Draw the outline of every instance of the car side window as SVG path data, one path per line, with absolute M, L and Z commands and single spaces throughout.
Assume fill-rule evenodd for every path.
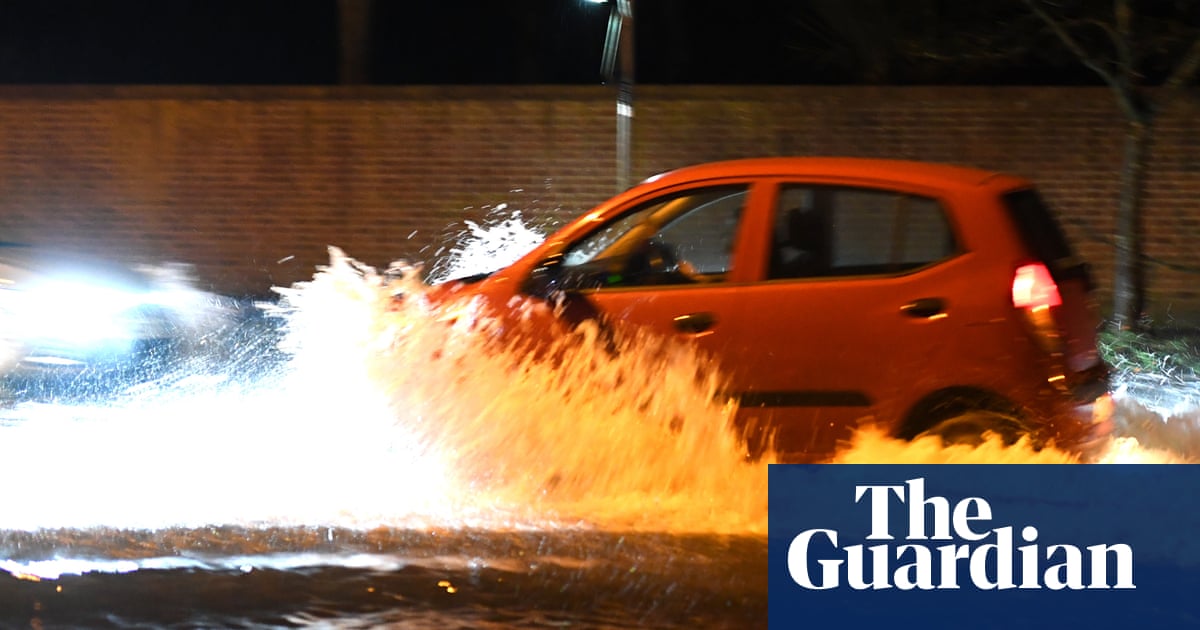
M 941 205 L 931 198 L 873 189 L 841 187 L 788 185 L 781 188 L 775 216 L 768 278 L 772 279 L 885 274 L 912 270 L 951 256 L 957 251 L 957 245 Z
M 613 287 L 681 284 L 721 281 L 730 268 L 737 230 L 746 200 L 748 185 L 709 187 L 671 194 L 642 204 L 606 225 L 601 227 L 567 249 L 563 256 L 563 268 L 577 278 L 575 284 L 593 287 Z

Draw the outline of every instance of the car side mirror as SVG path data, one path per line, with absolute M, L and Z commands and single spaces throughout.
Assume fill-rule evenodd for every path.
M 533 268 L 522 287 L 522 291 L 529 295 L 545 299 L 549 298 L 554 293 L 562 290 L 563 254 L 553 254 L 542 261 Z

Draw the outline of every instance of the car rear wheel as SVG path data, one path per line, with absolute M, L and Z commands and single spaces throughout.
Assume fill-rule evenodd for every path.
M 989 433 L 1000 437 L 1005 445 L 1011 445 L 1017 442 L 1021 437 L 1029 434 L 1028 429 L 1014 416 L 994 411 L 984 410 L 973 410 L 959 414 L 936 423 L 916 437 L 937 436 L 947 445 L 962 444 L 977 446 L 985 442 Z

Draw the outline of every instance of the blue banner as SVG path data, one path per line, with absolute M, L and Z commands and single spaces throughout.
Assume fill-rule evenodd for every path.
M 769 620 L 771 628 L 1175 628 L 1200 627 L 1200 465 L 771 465 L 769 475 Z

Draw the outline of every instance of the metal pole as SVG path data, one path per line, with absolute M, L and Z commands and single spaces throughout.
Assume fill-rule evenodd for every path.
M 617 54 L 619 58 L 618 87 L 616 110 L 617 129 L 616 148 L 617 192 L 623 191 L 631 186 L 632 140 L 632 127 L 634 112 L 633 92 L 634 82 L 634 25 L 633 0 L 617 0 L 616 9 L 620 22 Z

